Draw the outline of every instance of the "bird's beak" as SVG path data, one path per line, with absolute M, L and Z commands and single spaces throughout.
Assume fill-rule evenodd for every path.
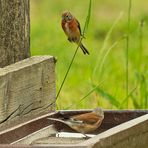
M 64 20 L 64 16 L 62 16 L 62 22 Z

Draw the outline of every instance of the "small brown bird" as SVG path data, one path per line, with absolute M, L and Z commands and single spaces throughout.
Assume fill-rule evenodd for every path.
M 102 109 L 103 108 L 97 108 L 92 111 L 93 112 L 81 114 L 76 115 L 72 116 L 71 115 L 68 119 L 67 117 L 64 119 L 48 118 L 50 120 L 61 122 L 67 125 L 76 131 L 80 133 L 81 133 L 86 136 L 85 134 L 95 131 L 101 124 L 103 119 L 104 119 L 104 113 Z
M 80 24 L 76 18 L 68 11 L 66 11 L 62 13 L 62 20 L 61 24 L 64 31 L 67 36 L 69 41 L 72 42 L 77 43 L 80 47 L 82 50 L 84 54 L 89 54 L 88 50 L 85 47 L 82 43 L 81 40 L 81 36 L 82 36 Z

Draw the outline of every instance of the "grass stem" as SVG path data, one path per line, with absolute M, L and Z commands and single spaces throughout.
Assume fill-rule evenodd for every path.
M 91 8 L 92 0 L 90 0 L 89 3 L 88 13 L 86 19 L 83 31 L 82 36 L 76 49 L 71 61 L 66 73 L 60 87 L 56 97 L 56 101 L 57 100 L 59 96 L 64 84 L 70 70 L 75 58 L 80 45 L 80 44 L 82 41 L 85 35 L 85 33 L 88 27 L 91 13 Z
M 127 98 L 126 102 L 126 106 L 128 109 L 129 100 L 128 96 L 129 92 L 128 93 L 129 87 L 129 48 L 130 34 L 130 26 L 131 16 L 131 12 L 132 0 L 129 0 L 128 10 L 128 14 L 127 27 L 127 31 L 126 46 L 126 98 Z
M 67 77 L 73 63 L 76 56 L 77 52 L 79 48 L 79 46 L 77 46 L 77 47 L 71 61 L 66 73 L 60 87 L 56 97 L 56 101 L 59 96 L 63 86 Z

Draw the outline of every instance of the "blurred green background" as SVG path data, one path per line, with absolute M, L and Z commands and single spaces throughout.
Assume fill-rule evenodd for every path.
M 77 108 L 93 108 L 97 106 L 101 106 L 104 108 L 148 108 L 148 33 L 148 4 L 143 0 L 132 0 L 130 27 L 129 46 L 129 57 L 128 55 L 129 63 L 129 72 L 128 97 L 126 91 L 126 40 L 128 11 L 129 0 L 118 0 L 114 1 L 108 0 L 93 0 L 92 5 L 91 16 L 89 26 L 85 36 L 87 38 L 83 40 L 84 45 L 88 48 L 90 55 L 88 56 L 84 55 L 80 49 L 77 54 L 71 69 L 60 94 L 57 103 L 59 109 L 64 109 L 69 107 L 70 109 Z M 56 79 L 57 91 L 58 91 L 77 46 L 68 42 L 66 37 L 61 27 L 61 13 L 66 10 L 68 10 L 72 12 L 80 22 L 82 28 L 84 27 L 85 21 L 87 15 L 89 0 L 31 0 L 31 51 L 32 55 L 52 55 L 57 58 L 56 71 Z M 79 101 L 93 89 L 95 90 L 88 96 L 81 101 Z M 99 84 L 101 85 L 95 89 L 93 88 Z

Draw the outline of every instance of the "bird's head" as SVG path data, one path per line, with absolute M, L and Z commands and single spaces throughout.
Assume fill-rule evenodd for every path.
M 102 108 L 100 107 L 98 107 L 94 109 L 94 112 L 103 118 L 104 118 L 104 112 Z
M 64 11 L 62 14 L 62 21 L 69 22 L 73 19 L 73 18 L 72 14 L 68 11 Z

